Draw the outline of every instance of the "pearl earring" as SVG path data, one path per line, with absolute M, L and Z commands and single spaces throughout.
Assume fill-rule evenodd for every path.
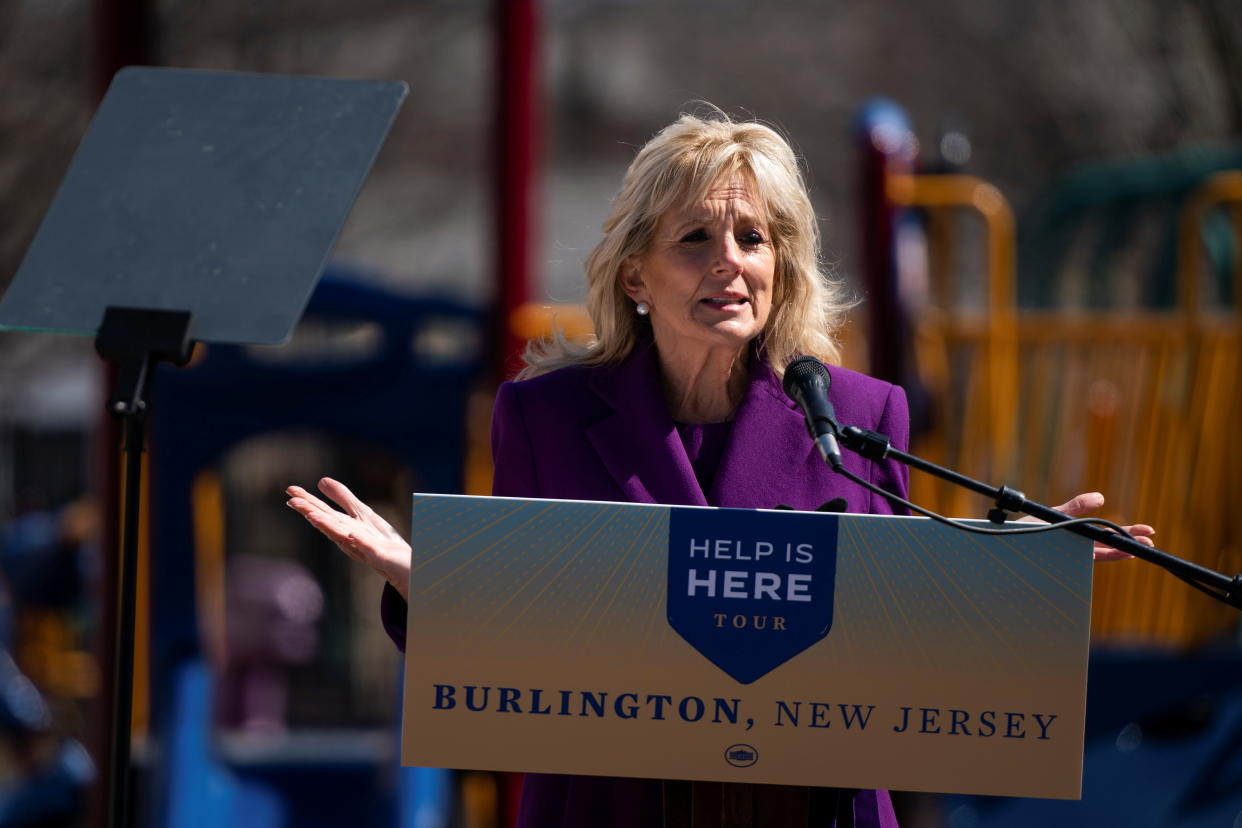
M 639 316 L 647 316 L 650 312 L 650 305 L 643 301 L 639 301 L 636 306 L 636 311 Z

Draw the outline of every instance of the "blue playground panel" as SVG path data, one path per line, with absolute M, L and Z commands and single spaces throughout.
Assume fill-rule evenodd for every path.
M 447 825 L 451 811 L 450 778 L 446 770 L 399 768 L 396 731 L 389 751 L 342 743 L 250 760 L 229 759 L 213 740 L 212 676 L 204 660 L 198 631 L 190 488 L 199 472 L 218 463 L 234 446 L 256 435 L 277 430 L 304 429 L 379 446 L 417 473 L 420 485 L 431 491 L 459 492 L 464 484 L 466 400 L 482 368 L 479 346 L 483 321 L 479 311 L 448 300 L 406 298 L 329 274 L 313 295 L 306 315 L 324 321 L 374 323 L 382 333 L 376 349 L 358 361 L 270 362 L 256 360 L 247 348 L 213 345 L 201 362 L 184 370 L 162 369 L 157 379 L 151 427 L 151 723 L 152 760 L 138 807 L 143 825 L 186 828 L 228 825 L 240 828 L 363 824 L 430 828 Z M 429 335 L 444 345 L 446 336 L 460 335 L 467 347 L 416 348 Z M 392 758 L 377 763 L 376 754 Z
M 1228 828 L 1242 824 L 1242 655 L 1233 647 L 1218 653 L 1188 655 L 1146 650 L 1093 652 L 1090 668 L 1082 801 L 1067 801 L 990 797 L 950 797 L 945 808 L 950 828 L 1032 828 L 1088 826 L 1125 826 L 1131 828 Z

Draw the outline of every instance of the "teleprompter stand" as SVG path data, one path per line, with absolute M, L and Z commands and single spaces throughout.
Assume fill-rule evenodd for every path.
M 0 304 L 0 328 L 95 335 L 98 354 L 116 365 L 116 379 L 107 402 L 108 411 L 123 422 L 124 485 L 122 547 L 114 592 L 119 598 L 113 657 L 114 698 L 108 759 L 109 826 L 123 828 L 131 824 L 128 796 L 137 560 L 144 425 L 152 409 L 151 380 L 158 363 L 186 364 L 194 341 L 241 344 L 279 344 L 290 337 L 407 91 L 405 83 L 128 67 L 116 75 L 12 283 Z M 165 656 L 160 669 L 194 655 L 178 651 Z M 153 550 L 153 561 L 176 550 Z M 150 694 L 156 704 L 167 704 L 158 691 Z M 169 679 L 153 670 L 152 682 Z
M 145 424 L 154 369 L 160 361 L 182 366 L 188 362 L 193 346 L 190 334 L 192 316 L 190 312 L 108 307 L 94 343 L 99 356 L 116 364 L 116 378 L 107 405 L 109 412 L 121 419 L 123 432 L 121 450 L 124 457 L 124 477 L 121 555 L 118 577 L 118 614 L 114 644 L 113 689 L 115 702 L 110 721 L 110 766 L 113 770 L 113 783 L 108 790 L 109 825 L 117 826 L 129 825 L 127 772 L 120 772 L 129 767 L 132 708 L 136 582 L 140 520 L 142 455 L 145 441 Z

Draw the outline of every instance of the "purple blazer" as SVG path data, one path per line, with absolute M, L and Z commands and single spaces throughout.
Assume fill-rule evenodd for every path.
M 895 511 L 887 501 L 836 475 L 825 465 L 807 434 L 801 411 L 784 393 L 779 380 L 765 362 L 753 357 L 749 388 L 736 414 L 717 474 L 708 491 L 702 491 L 663 398 L 654 346 L 646 343 L 617 365 L 598 367 L 573 366 L 521 382 L 502 384 L 492 413 L 493 495 L 768 509 L 782 504 L 809 511 L 834 498 L 845 498 L 848 512 L 890 514 Z M 519 828 L 658 826 L 662 821 L 662 788 L 653 780 L 526 774 Z M 832 365 L 830 396 L 840 422 L 885 433 L 903 451 L 908 445 L 908 411 L 903 389 Z M 835 828 L 897 825 L 886 791 L 840 791 L 837 797 Z M 853 473 L 902 496 L 908 489 L 905 467 L 891 461 L 876 463 L 847 452 L 843 462 Z M 405 643 L 405 602 L 389 587 L 381 604 L 385 627 L 399 647 Z

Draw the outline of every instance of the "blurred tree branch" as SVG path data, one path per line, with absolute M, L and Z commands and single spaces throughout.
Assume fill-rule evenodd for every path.
M 1236 0 L 1193 0 L 1191 7 L 1196 11 L 1206 39 L 1210 45 L 1229 104 L 1231 128 L 1235 135 L 1242 137 L 1242 5 Z

